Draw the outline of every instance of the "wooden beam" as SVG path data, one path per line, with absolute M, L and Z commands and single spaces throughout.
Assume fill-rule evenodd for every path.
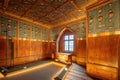
M 4 12 L 8 6 L 8 4 L 10 0 L 4 0 L 3 8 Z
M 36 0 L 32 6 L 28 9 L 27 8 L 26 12 L 25 12 L 20 16 L 22 17 L 26 15 L 28 14 L 26 13 L 29 13 L 33 8 L 34 7 L 35 7 L 38 2 L 39 1 L 41 0 Z

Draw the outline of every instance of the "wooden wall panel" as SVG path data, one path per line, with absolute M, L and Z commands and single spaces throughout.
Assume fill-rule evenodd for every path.
M 27 62 L 28 58 L 29 57 L 18 57 L 20 58 L 15 58 L 14 61 L 14 65 L 26 64 L 25 63 Z
M 53 59 L 55 58 L 56 48 L 56 42 L 50 42 L 49 45 L 50 43 L 49 50 L 52 60 Z
M 56 53 L 56 42 L 50 42 L 50 51 L 49 49 L 50 53 Z
M 2 60 L 1 58 L 0 62 L 0 66 L 6 66 L 6 60 Z
M 82 57 L 86 57 L 86 40 L 85 39 L 83 40 L 79 40 L 78 43 L 78 54 L 77 55 Z
M 118 59 L 118 48 L 119 40 L 119 36 L 115 35 L 117 36 L 114 35 L 112 36 L 104 36 L 91 38 L 91 36 L 88 41 L 89 41 L 89 45 L 88 50 L 89 54 L 88 55 L 88 61 L 89 63 L 102 64 L 103 65 L 117 67 L 118 65 L 117 61 Z
M 5 39 L 1 37 L 0 38 L 0 61 L 2 59 L 6 59 L 6 39 Z
M 12 66 L 26 63 L 34 61 L 39 60 L 46 58 L 51 57 L 49 51 L 48 32 L 48 29 L 46 29 L 42 27 L 34 25 L 29 23 L 29 25 L 27 22 L 23 22 L 18 20 L 13 20 L 9 18 L 4 17 L 0 16 L 0 26 L 1 24 L 0 29 L 0 67 L 3 66 Z M 9 40 L 7 42 L 6 39 L 6 29 L 8 29 L 8 36 Z M 6 57 L 6 51 L 8 52 Z M 43 40 L 43 46 L 42 44 L 41 40 L 42 42 Z M 5 49 L 9 48 L 8 49 L 8 50 Z M 5 58 L 7 57 L 8 59 Z M 8 25 L 9 23 L 9 27 Z
M 51 58 L 51 52 L 55 52 L 55 49 L 50 51 L 48 42 L 35 41 L 31 41 L 31 45 L 30 42 L 30 40 L 19 40 L 19 41 L 16 39 L 13 40 L 14 44 L 14 53 L 13 58 L 12 60 L 11 48 L 11 44 L 12 40 L 10 39 L 8 42 L 8 53 L 7 58 L 8 56 L 7 62 L 7 66 L 12 66 L 21 64 L 25 64 L 26 63 L 35 61 L 48 58 Z M 0 39 L 0 45 L 1 43 L 0 48 L 0 66 L 6 66 L 6 39 Z M 50 44 L 53 45 L 55 44 Z M 19 46 L 18 44 L 19 42 Z
M 119 22 L 118 22 L 120 18 L 119 17 L 119 6 L 120 0 L 114 0 L 109 2 L 109 0 L 108 1 L 104 1 L 99 3 L 94 4 L 88 7 L 86 13 L 87 11 L 87 24 L 86 29 L 88 37 L 87 38 L 87 42 L 86 40 L 88 47 L 87 46 L 88 53 L 87 58 L 87 72 L 88 74 L 94 76 L 92 77 L 97 77 L 103 80 L 118 80 L 118 55 L 120 40 L 119 29 L 120 31 L 120 26 Z M 112 14 L 111 12 L 112 10 Z
M 76 62 L 79 64 L 85 65 L 86 63 L 86 40 L 85 39 L 83 40 L 78 40 L 78 45 L 76 57 Z
M 16 47 L 18 46 L 16 44 L 17 44 L 17 42 L 16 39 L 8 39 L 6 43 L 6 39 L 2 37 L 0 37 L 0 66 L 12 66 L 13 65 L 13 59 L 16 57 L 16 51 L 17 51 L 17 48 Z M 11 45 L 13 40 L 14 45 L 13 47 Z M 6 50 L 7 48 L 9 49 L 7 50 L 7 54 L 6 54 Z M 13 54 L 11 50 L 12 50 L 12 47 L 14 51 L 13 51 Z M 8 43 L 8 47 L 6 47 Z M 8 58 L 6 59 L 6 58 Z M 6 56 L 7 55 L 7 56 Z M 6 65 L 7 64 L 7 65 Z
M 17 57 L 22 57 L 31 55 L 30 54 L 30 41 L 28 40 L 19 40 L 19 52 Z
M 17 44 L 18 40 L 16 39 L 13 40 L 14 44 L 14 58 L 18 57 L 17 56 L 18 50 L 18 42 Z
M 41 42 L 39 41 L 31 41 L 31 51 L 30 55 L 36 55 L 41 54 Z
M 105 36 L 93 37 L 89 37 L 88 40 L 89 45 L 88 48 L 88 58 L 87 69 L 87 73 L 89 73 L 89 75 L 93 75 L 92 76 L 107 80 L 117 80 L 118 78 L 118 53 L 119 49 L 120 35 L 113 35 L 109 36 Z
M 50 58 L 51 57 L 50 53 L 51 54 L 49 51 L 49 43 L 47 42 L 42 42 L 42 57 L 45 58 Z
M 102 80 L 118 80 L 118 68 L 106 66 L 101 65 L 91 64 L 88 63 L 87 66 L 87 71 L 89 74 L 90 75 L 101 79 Z

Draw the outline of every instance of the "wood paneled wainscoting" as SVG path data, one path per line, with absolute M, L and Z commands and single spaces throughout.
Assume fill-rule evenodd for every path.
M 78 41 L 77 48 L 76 53 L 77 51 L 76 58 L 76 62 L 81 65 L 84 65 L 85 67 L 86 63 L 86 39 L 79 39 Z
M 118 78 L 118 51 L 120 39 L 120 36 L 118 35 L 113 35 L 109 36 L 105 36 L 91 37 L 88 38 L 88 56 L 87 69 L 87 73 L 88 73 L 93 76 L 107 80 L 117 80 Z
M 30 62 L 39 60 L 49 58 L 51 58 L 51 53 L 49 51 L 49 42 L 47 41 L 41 41 L 35 40 L 25 39 L 27 40 L 22 39 L 18 39 L 16 38 L 12 39 L 8 39 L 8 47 L 7 44 L 6 37 L 4 37 L 0 36 L 0 66 L 6 66 L 4 67 L 12 66 L 16 65 L 23 64 Z M 11 42 L 13 42 L 14 46 L 10 46 L 12 45 Z

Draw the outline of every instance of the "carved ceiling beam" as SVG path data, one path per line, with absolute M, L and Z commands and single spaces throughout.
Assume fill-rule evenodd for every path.
M 4 0 L 3 8 L 4 12 L 8 6 L 8 4 L 10 0 Z
M 33 5 L 24 12 L 21 16 L 22 17 L 26 15 L 28 14 L 26 13 L 28 13 L 33 9 L 31 8 L 35 7 L 38 2 L 39 1 L 41 0 L 36 0 Z

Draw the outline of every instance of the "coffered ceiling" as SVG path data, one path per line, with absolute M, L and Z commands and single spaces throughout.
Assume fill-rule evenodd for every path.
M 85 17 L 85 10 L 86 6 L 90 5 L 98 1 L 99 0 L 0 0 L 0 10 L 3 12 L 8 12 L 6 13 L 12 14 L 19 17 L 19 18 L 23 18 L 27 20 L 30 20 L 31 22 L 35 22 L 51 28 L 52 27 L 58 26 L 59 24 L 59 26 L 65 23 L 79 19 Z

